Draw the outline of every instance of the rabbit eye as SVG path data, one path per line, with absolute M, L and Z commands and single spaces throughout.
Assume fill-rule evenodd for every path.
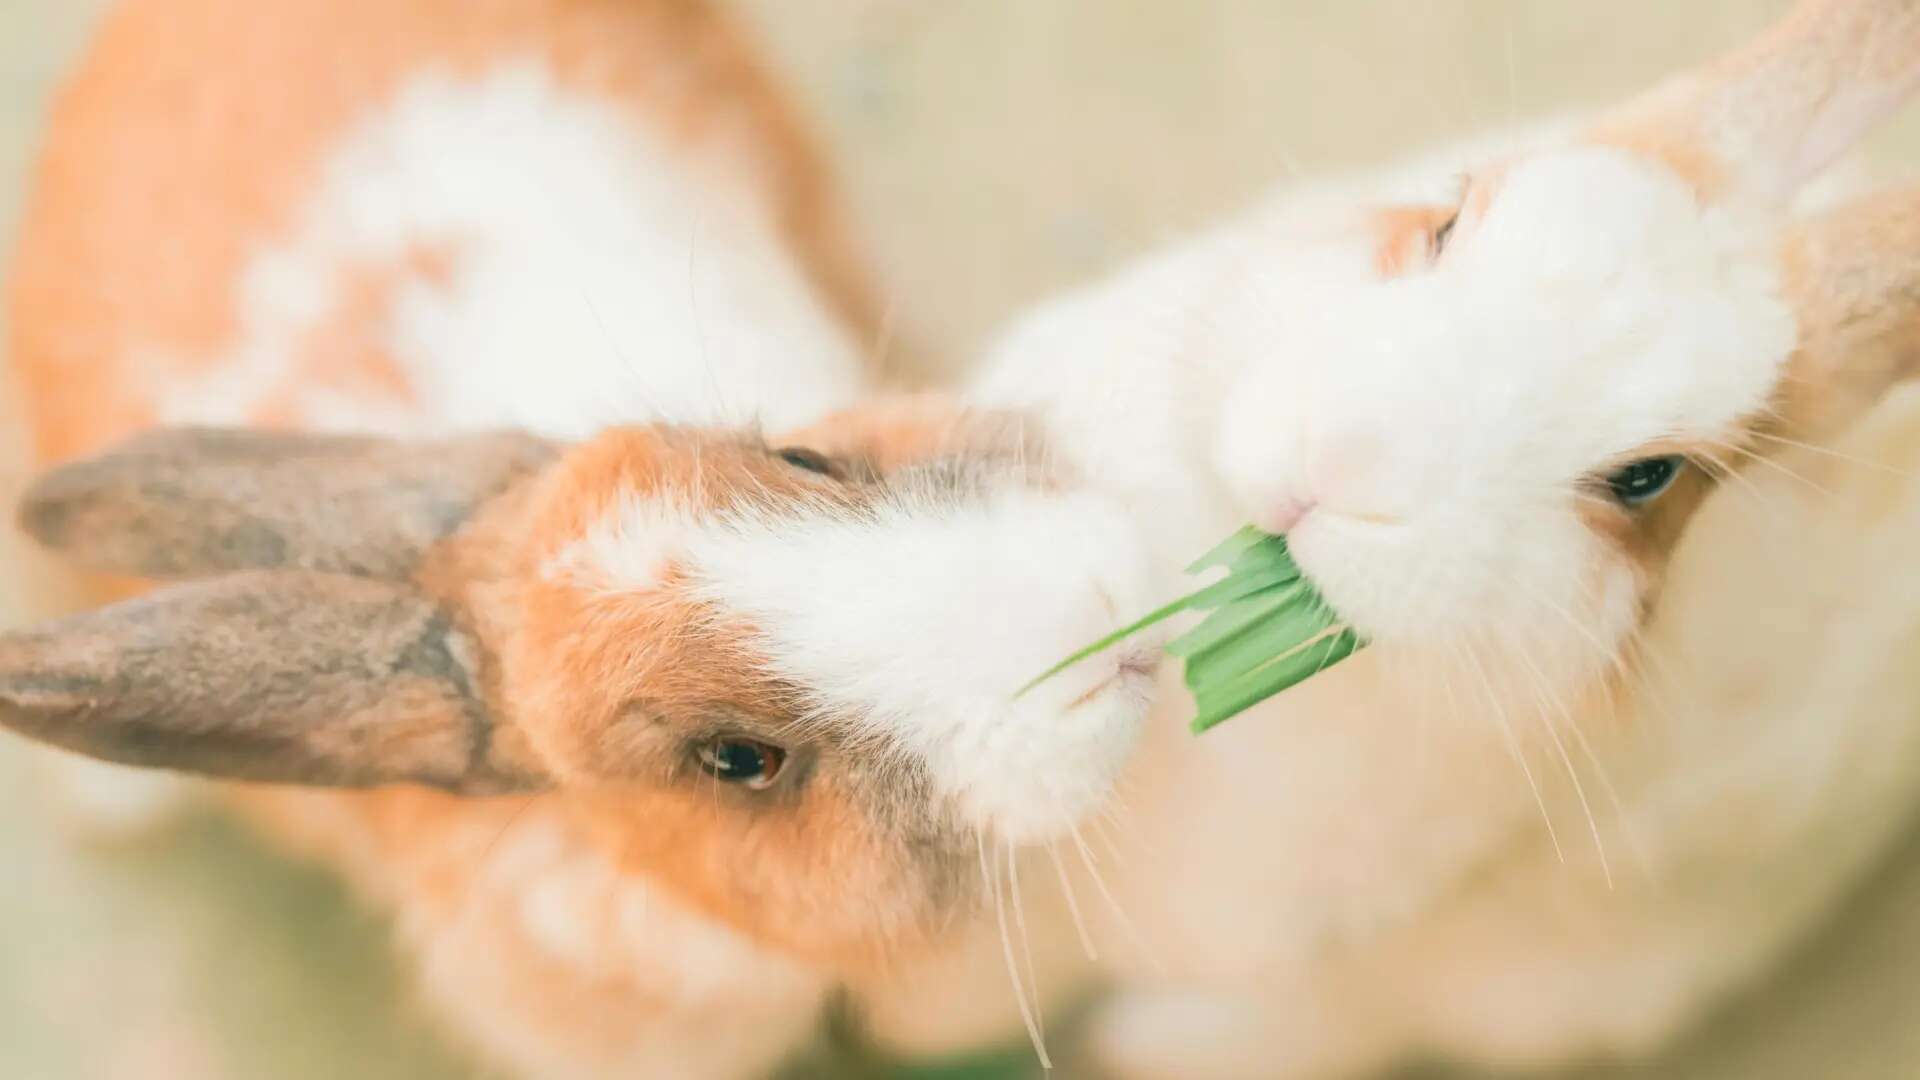
M 1623 504 L 1630 507 L 1642 505 L 1656 498 L 1668 489 L 1683 467 L 1685 458 L 1677 455 L 1666 455 L 1632 462 L 1609 475 L 1605 480 L 1614 496 Z
M 1434 231 L 1431 243 L 1432 257 L 1437 259 L 1445 250 L 1448 242 L 1460 220 L 1460 213 L 1457 211 Z
M 741 738 L 715 738 L 698 747 L 696 755 L 702 769 L 715 778 L 726 782 L 739 784 L 753 790 L 762 790 L 771 785 L 781 772 L 786 760 L 786 752 L 771 745 Z
M 1458 178 L 1459 192 L 1454 204 L 1454 209 L 1451 215 L 1432 232 L 1429 245 L 1430 260 L 1437 260 L 1445 251 L 1466 210 L 1467 198 L 1472 186 L 1472 177 L 1464 175 Z
M 835 475 L 833 464 L 826 456 L 811 450 L 799 447 L 788 447 L 775 451 L 781 460 L 803 470 L 830 477 Z

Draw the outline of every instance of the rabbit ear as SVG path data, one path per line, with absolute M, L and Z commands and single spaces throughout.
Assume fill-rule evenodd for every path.
M 1881 192 L 1794 223 L 1783 247 L 1783 289 L 1796 310 L 1801 342 L 1780 389 L 1777 410 L 1787 424 L 1812 435 L 1827 434 L 1852 421 L 1879 399 L 1892 383 L 1920 373 L 1920 187 Z
M 424 549 L 460 527 L 480 503 L 554 458 L 553 447 L 528 435 L 502 432 L 427 444 L 382 439 L 215 429 L 168 429 L 145 434 L 96 458 L 57 468 L 31 488 L 20 505 L 20 523 L 37 540 L 91 569 L 148 577 L 183 577 L 252 569 L 300 569 L 393 578 L 410 574 Z
M 1686 177 L 1710 200 L 1742 198 L 1779 202 L 1844 153 L 1875 124 L 1896 109 L 1920 83 L 1920 5 L 1910 0 L 1805 0 L 1754 43 L 1713 64 L 1677 78 L 1603 116 L 1594 134 L 1599 140 L 1656 157 Z
M 543 787 L 539 770 L 513 728 L 496 727 L 485 703 L 468 642 L 436 604 L 406 586 L 357 577 L 299 572 L 255 572 L 181 586 L 0 638 L 0 724 L 37 740 L 109 761 L 244 780 L 355 787 L 407 781 L 475 795 Z

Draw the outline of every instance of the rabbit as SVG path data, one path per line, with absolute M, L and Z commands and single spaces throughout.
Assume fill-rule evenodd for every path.
M 1915 533 L 1912 485 L 1871 476 L 1874 498 L 1845 492 L 1818 512 L 1859 518 L 1810 531 L 1835 552 L 1854 527 L 1860 566 L 1751 558 L 1756 523 L 1694 528 L 1709 495 L 1736 504 L 1852 426 L 1915 362 L 1916 192 L 1897 189 L 1796 213 L 1795 194 L 1909 96 L 1920 76 L 1920 5 L 1906 0 L 1812 0 L 1741 50 L 1606 111 L 1430 155 L 1398 170 L 1295 192 L 1029 313 L 992 348 L 967 400 L 1029 414 L 1076 483 L 1122 500 L 1163 576 L 1247 521 L 1286 537 L 1298 565 L 1371 647 L 1197 740 L 1183 730 L 1192 704 L 1168 682 L 1122 786 L 1127 808 L 1109 881 L 1140 942 L 1103 958 L 1115 987 L 1083 1036 L 1101 1076 L 1356 1076 L 1424 1055 L 1517 1069 L 1652 1051 L 1810 933 L 1912 816 L 1920 775 L 1919 687 L 1898 662 L 1920 609 L 1902 559 Z M 1811 550 L 1815 538 L 1783 535 L 1777 548 Z
M 282 845 L 335 867 L 370 901 L 391 910 L 422 999 L 482 1064 L 533 1077 L 761 1076 L 811 1041 L 845 988 L 966 958 L 996 910 L 986 890 L 1099 812 L 1143 725 L 1156 667 L 1151 649 L 1109 658 L 1015 700 L 1033 658 L 1068 651 L 1144 600 L 1150 572 L 1119 504 L 1048 469 L 1020 416 L 938 397 L 865 397 L 886 375 L 864 353 L 874 306 L 817 154 L 729 21 L 688 0 L 354 0 L 263 5 L 243 0 L 126 0 L 109 14 L 56 110 L 9 284 L 9 350 L 44 475 L 20 501 L 24 530 L 91 576 L 88 593 L 111 604 L 0 636 L 0 726 L 89 759 L 222 782 L 209 790 Z M 1000 987 L 972 1028 L 998 1032 L 1029 1006 Z M 1057 963 L 1040 941 L 1049 987 L 1085 969 Z M 1058 896 L 1017 909 L 1039 925 Z
M 1791 943 L 1871 861 L 1904 812 L 1903 727 L 1840 670 L 1818 689 L 1857 708 L 1814 753 L 1792 754 L 1815 693 L 1728 705 L 1709 678 L 1660 676 L 1662 641 L 1735 671 L 1702 645 L 1730 616 L 1678 537 L 1721 507 L 1702 471 L 1648 464 L 1725 437 L 1755 456 L 1845 424 L 1902 371 L 1898 195 L 1795 221 L 1782 200 L 1907 92 L 1914 19 L 1906 4 L 1809 4 L 1747 53 L 1594 121 L 1549 130 L 1451 206 L 1389 202 L 1409 188 L 1445 191 L 1455 151 L 1391 177 L 1294 197 L 1039 311 L 1012 331 L 964 396 L 859 402 L 772 445 L 670 429 L 615 430 L 563 448 L 574 429 L 413 444 L 174 431 L 52 474 L 25 502 L 27 528 L 53 549 L 104 570 L 199 579 L 127 605 L 3 639 L 0 723 L 105 759 L 261 781 L 398 787 L 354 794 L 239 787 L 232 796 L 396 905 L 431 995 L 498 1058 L 542 1075 L 672 1062 L 751 1073 L 802 1038 L 828 993 L 846 996 L 884 1047 L 930 1054 L 1043 1023 L 1042 1012 L 1106 984 L 1083 1039 L 1090 1068 L 1115 1075 L 1343 1075 L 1423 1052 L 1522 1066 L 1655 1045 Z M 1012 700 L 1021 679 L 1173 586 L 1169 570 L 1246 518 L 1290 535 L 1302 564 L 1374 643 L 1354 659 L 1200 741 L 1185 736 L 1183 696 L 1153 689 L 1150 648 L 1104 656 Z M 1272 449 L 1312 430 L 1278 393 L 1303 380 L 1315 419 L 1412 426 L 1420 399 L 1524 388 L 1543 412 L 1570 401 L 1607 423 L 1536 423 L 1512 401 L 1449 402 L 1449 413 L 1514 423 L 1543 489 L 1509 519 L 1418 553 L 1503 559 L 1568 591 L 1565 618 L 1540 618 L 1489 583 L 1391 544 L 1392 520 L 1340 509 Z M 732 729 L 675 728 L 688 773 L 705 768 L 713 793 L 867 791 L 863 810 L 775 825 L 674 816 L 685 785 L 604 773 L 643 749 L 603 719 L 629 686 L 677 720 L 718 684 L 755 703 Z M 1575 330 L 1611 314 L 1618 369 L 1647 375 L 1645 402 L 1557 386 L 1555 348 L 1479 386 L 1451 334 L 1498 343 L 1540 324 Z M 1716 723 L 1680 731 L 1662 707 L 1686 690 L 1720 723 L 1772 724 L 1734 770 Z M 1548 486 L 1554 456 L 1653 421 L 1687 440 L 1613 448 Z M 1601 860 L 1600 818 L 1645 851 L 1644 881 Z M 1106 861 L 1083 838 L 1117 788 L 1128 810 Z M 292 476 L 356 509 L 344 530 L 313 520 Z M 620 996 L 582 993 L 636 976 L 672 1020 Z M 1061 849 L 1085 868 L 1108 904 L 1077 904 Z M 1442 415 L 1418 430 L 1442 463 L 1453 437 Z M 1568 814 L 1595 821 L 1592 853 L 1574 847 Z M 1733 796 L 1742 816 L 1772 832 L 1729 840 Z M 1898 551 L 1901 519 L 1883 522 L 1870 550 Z M 1442 314 L 1431 295 L 1444 286 L 1478 303 Z M 1779 642 L 1761 637 L 1739 658 L 1751 671 Z M 278 629 L 272 658 L 235 650 Z M 1783 775 L 1812 795 L 1769 803 Z M 657 663 L 623 670 L 635 642 Z

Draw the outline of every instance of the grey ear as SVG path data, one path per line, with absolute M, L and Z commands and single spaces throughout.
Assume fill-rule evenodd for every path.
M 555 458 L 555 447 L 520 432 L 487 434 L 437 442 L 412 443 L 373 438 L 211 429 L 164 429 L 143 435 L 101 456 L 55 469 L 31 488 L 20 504 L 20 524 L 31 536 L 88 568 L 145 577 L 195 576 L 240 570 L 292 568 L 393 578 L 407 577 L 424 549 L 459 528 L 480 503 Z
M 38 740 L 105 760 L 244 780 L 356 787 L 408 781 L 474 795 L 544 787 L 533 758 L 509 726 L 495 730 L 464 639 L 432 601 L 402 585 L 356 577 L 302 572 L 253 572 L 185 585 L 0 638 L 0 724 Z

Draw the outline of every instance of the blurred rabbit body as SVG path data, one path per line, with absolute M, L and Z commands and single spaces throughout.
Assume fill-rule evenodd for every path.
M 59 104 L 12 279 L 11 341 L 43 462 L 83 456 L 153 423 L 238 424 L 427 437 L 509 426 L 573 438 L 618 421 L 798 423 L 850 402 L 867 380 L 858 340 L 870 331 L 865 292 L 810 145 L 731 25 L 700 4 L 622 0 L 355 0 L 285 4 L 230 0 L 128 0 L 110 14 Z M 755 1075 L 806 1037 L 827 984 L 820 972 L 774 954 L 613 864 L 557 800 L 534 796 L 460 800 L 414 788 L 353 795 L 258 787 L 232 796 L 295 843 L 344 866 L 368 893 L 395 905 L 430 999 L 484 1055 L 535 1076 Z

